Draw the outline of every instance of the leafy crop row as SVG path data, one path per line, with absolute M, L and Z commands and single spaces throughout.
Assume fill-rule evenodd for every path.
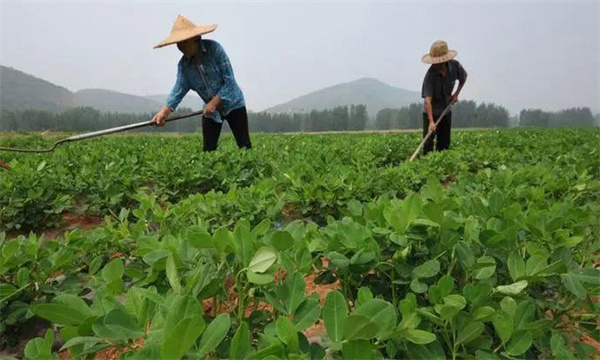
M 105 146 L 137 154 L 144 142 L 166 142 L 174 157 L 166 161 L 160 151 L 139 162 L 136 181 L 122 177 L 132 169 L 116 167 L 114 176 L 126 202 L 105 203 L 102 191 L 94 204 L 81 189 L 77 199 L 111 211 L 102 226 L 89 231 L 74 230 L 53 241 L 36 235 L 0 236 L 0 329 L 5 340 L 28 319 L 43 318 L 54 324 L 45 337 L 31 340 L 24 351 L 27 359 L 57 358 L 54 337 L 62 338 L 62 348 L 76 358 L 88 358 L 106 348 L 119 348 L 124 359 L 230 358 L 235 359 L 401 359 L 463 359 L 590 358 L 595 351 L 577 341 L 584 333 L 597 338 L 596 322 L 600 309 L 594 298 L 600 294 L 600 270 L 594 265 L 600 251 L 600 174 L 597 161 L 600 132 L 584 130 L 459 133 L 452 151 L 423 158 L 413 164 L 401 163 L 414 143 L 399 135 L 263 136 L 265 146 L 249 152 L 236 152 L 229 146 L 221 154 L 186 154 L 175 149 L 195 138 L 161 140 L 153 137 L 114 138 L 94 144 L 88 155 L 72 153 L 73 158 L 91 157 L 96 160 L 79 169 L 90 169 L 86 176 L 65 175 L 62 152 L 39 169 L 39 158 L 26 156 L 14 160 L 15 174 L 3 175 L 1 184 L 13 183 L 13 191 L 27 201 L 16 179 L 26 183 L 47 167 L 49 198 L 75 195 L 50 184 L 58 176 L 93 183 L 89 173 L 102 174 L 114 155 Z M 338 282 L 340 287 L 323 298 L 307 292 L 305 277 L 316 273 L 317 282 Z M 303 333 L 318 321 L 324 324 L 326 336 L 318 342 L 310 341 Z M 209 181 L 222 191 L 191 189 L 197 181 Z M 227 312 L 217 311 L 219 301 L 235 305 Z M 204 312 L 205 301 L 211 301 L 214 309 Z M 167 164 L 179 172 L 168 174 Z M 190 157 L 199 163 L 190 169 Z

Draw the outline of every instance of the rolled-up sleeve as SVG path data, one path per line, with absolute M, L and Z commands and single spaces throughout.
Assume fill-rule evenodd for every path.
M 463 66 L 457 60 L 457 78 L 460 83 L 464 83 L 465 82 L 467 77 L 467 73 Z
M 429 72 L 428 71 L 424 79 L 422 87 L 422 98 L 433 97 L 434 89 L 434 85 L 431 76 Z
M 221 87 L 217 92 L 216 96 L 227 102 L 233 101 L 234 94 L 237 88 L 232 67 L 228 57 L 221 45 L 215 42 L 215 51 L 216 59 L 222 75 L 223 83 Z
M 188 92 L 190 90 L 190 86 L 184 75 L 181 62 L 178 64 L 177 77 L 176 82 L 169 95 L 166 102 L 166 106 L 170 108 L 173 111 L 175 111 L 177 107 L 184 97 Z

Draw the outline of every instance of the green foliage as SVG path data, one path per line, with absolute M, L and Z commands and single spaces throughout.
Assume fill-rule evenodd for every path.
M 600 250 L 600 170 L 597 165 L 599 132 L 567 129 L 556 131 L 513 131 L 456 133 L 454 150 L 428 156 L 412 164 L 402 163 L 418 140 L 396 135 L 289 136 L 285 139 L 263 136 L 265 147 L 239 153 L 230 142 L 221 152 L 197 155 L 186 153 L 195 137 L 174 138 L 173 142 L 150 136 L 100 140 L 85 151 L 66 148 L 43 160 L 31 155 L 16 156 L 14 172 L 0 178 L 1 201 L 0 216 L 9 233 L 0 233 L 0 329 L 4 342 L 32 316 L 49 320 L 74 358 L 88 358 L 110 346 L 123 352 L 123 358 L 237 358 L 242 359 L 291 358 L 396 358 L 437 359 L 586 358 L 590 354 L 584 345 L 573 346 L 569 340 L 583 333 L 597 335 L 594 321 L 600 310 L 590 299 L 600 291 L 600 271 L 594 263 Z M 106 206 L 105 221 L 96 229 L 67 231 L 55 239 L 15 234 L 16 225 L 28 225 L 23 219 L 32 215 L 31 226 L 41 227 L 63 211 L 43 199 L 66 196 L 90 207 Z M 43 338 L 32 339 L 25 349 L 25 358 L 53 358 L 53 332 Z M 319 282 L 340 284 L 323 299 L 307 292 L 306 275 Z M 326 328 L 322 339 L 307 339 L 303 332 L 321 320 Z M 134 149 L 161 148 L 174 152 L 169 160 Z M 100 190 L 120 192 L 120 199 L 110 206 Z M 85 161 L 76 168 L 86 175 L 77 175 L 65 162 L 71 157 Z M 153 191 L 138 186 L 153 178 Z M 202 193 L 200 183 L 220 189 Z M 125 153 L 129 153 L 120 164 L 107 166 Z M 564 316 L 576 327 L 564 327 Z M 143 338 L 143 347 L 131 346 Z M 48 197 L 35 198 L 39 190 Z

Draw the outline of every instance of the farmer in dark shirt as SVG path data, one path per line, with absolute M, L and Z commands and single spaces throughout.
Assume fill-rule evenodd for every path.
M 457 55 L 457 51 L 449 50 L 445 41 L 436 41 L 431 47 L 430 52 L 422 57 L 423 62 L 431 65 L 426 74 L 423 82 L 422 91 L 422 96 L 425 100 L 425 110 L 423 114 L 423 136 L 425 137 L 428 132 L 436 132 L 428 140 L 424 146 L 424 155 L 434 150 L 434 136 L 436 139 L 436 148 L 438 151 L 450 148 L 450 138 L 452 113 L 449 110 L 436 128 L 435 122 L 449 104 L 454 103 L 458 101 L 458 97 L 467 79 L 467 73 L 459 62 L 452 59 Z M 454 87 L 457 80 L 460 82 L 455 93 L 453 94 Z

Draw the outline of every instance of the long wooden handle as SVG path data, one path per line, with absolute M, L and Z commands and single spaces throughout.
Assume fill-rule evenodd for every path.
M 423 140 L 417 148 L 416 150 L 410 158 L 408 162 L 412 162 L 416 157 L 422 149 L 424 145 L 427 141 L 433 134 L 433 132 L 429 131 L 426 135 Z M 446 114 L 450 109 L 452 105 L 453 104 L 449 104 L 438 118 L 438 119 L 435 124 L 436 128 L 442 120 Z

